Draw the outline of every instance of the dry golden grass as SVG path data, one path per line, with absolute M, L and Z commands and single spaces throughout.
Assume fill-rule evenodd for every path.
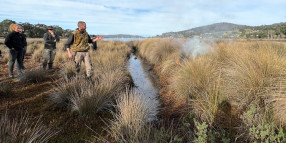
M 110 42 L 100 41 L 98 44 L 98 50 L 94 51 L 90 51 L 91 57 L 92 58 L 93 74 L 92 78 L 90 80 L 86 80 L 84 73 L 85 70 L 84 65 L 81 65 L 81 73 L 76 73 L 75 65 L 73 61 L 63 62 L 62 65 L 61 73 L 66 79 L 55 87 L 55 91 L 51 96 L 55 102 L 60 103 L 66 102 L 71 106 L 72 110 L 78 111 L 80 114 L 95 113 L 107 107 L 108 103 L 116 99 L 116 95 L 121 92 L 127 87 L 131 85 L 131 79 L 128 74 L 126 66 L 126 62 L 131 49 L 124 43 L 120 42 Z
M 150 142 L 150 138 L 151 134 L 150 135 L 151 125 L 151 121 L 155 119 L 158 111 L 156 106 L 151 100 L 147 98 L 143 95 L 131 90 L 132 91 L 127 91 L 116 100 L 116 105 L 117 113 L 113 113 L 115 117 L 115 118 L 112 122 L 111 120 L 111 125 L 108 131 L 111 135 L 112 133 L 114 138 L 115 142 L 125 143 Z
M 171 92 L 173 101 L 178 104 L 183 103 L 181 99 L 185 100 L 189 108 L 194 111 L 199 119 L 206 122 L 210 125 L 215 125 L 217 115 L 223 116 L 224 108 L 221 104 L 228 102 L 233 109 L 230 110 L 239 110 L 232 114 L 239 114 L 247 109 L 250 104 L 256 104 L 260 108 L 270 110 L 274 109 L 272 117 L 278 118 L 279 124 L 285 120 L 286 116 L 282 117 L 278 112 L 285 110 L 282 102 L 286 93 L 284 87 L 284 80 L 286 77 L 285 70 L 286 65 L 285 50 L 286 44 L 282 43 L 255 41 L 228 41 L 220 40 L 216 42 L 207 42 L 210 46 L 215 47 L 212 51 L 194 58 L 189 58 L 188 53 L 182 53 L 179 47 L 174 48 L 173 44 L 175 40 L 165 39 L 148 39 L 141 42 L 132 43 L 137 45 L 138 50 L 141 56 L 151 63 L 155 64 L 155 69 L 161 80 L 166 81 L 164 85 L 170 92 L 163 92 L 162 98 L 169 98 Z M 156 52 L 163 48 L 168 49 L 166 53 Z M 282 92 L 277 91 L 277 87 L 283 87 Z M 176 64 L 176 58 L 179 58 L 180 64 Z M 184 40 L 179 40 L 175 42 L 184 42 Z M 177 48 L 180 50 L 171 50 Z
M 141 56 L 151 63 L 152 64 L 160 63 L 161 62 L 171 58 L 172 60 L 175 56 L 176 57 L 181 54 L 181 50 L 180 45 L 176 40 L 172 39 L 163 39 L 156 38 L 152 39 L 147 39 L 138 44 L 139 45 L 138 50 Z
M 44 41 L 44 40 L 40 38 L 38 39 L 32 38 L 28 38 L 27 41 L 27 50 L 26 54 L 28 55 L 32 55 L 32 60 L 33 58 L 34 62 L 41 62 L 43 59 Z M 65 43 L 68 40 L 66 39 L 61 39 L 59 43 L 57 43 L 56 48 L 57 49 L 56 56 L 54 61 L 55 65 L 59 65 L 64 62 L 68 60 L 68 57 L 66 52 Z
M 41 143 L 46 142 L 57 133 L 50 128 L 44 126 L 40 118 L 34 122 L 32 121 L 32 117 L 27 114 L 22 115 L 17 117 L 11 118 L 9 116 L 6 111 L 6 113 L 0 116 L 0 126 L 1 130 L 0 135 L 0 142 L 2 143 L 23 142 L 36 142 Z

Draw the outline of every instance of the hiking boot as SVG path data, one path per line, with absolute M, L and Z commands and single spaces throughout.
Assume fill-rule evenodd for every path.
M 92 78 L 89 76 L 85 78 L 87 79 L 86 80 L 90 82 L 92 82 Z
M 50 70 L 54 69 L 52 68 L 53 66 L 53 64 L 49 63 L 48 65 L 48 69 Z
M 15 76 L 13 75 L 9 75 L 10 78 L 15 78 Z

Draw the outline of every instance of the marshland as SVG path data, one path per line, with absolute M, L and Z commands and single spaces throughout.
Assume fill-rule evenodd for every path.
M 0 142 L 149 142 L 285 142 L 285 111 L 286 43 L 277 41 L 210 39 L 195 38 L 149 38 L 142 40 L 125 42 L 117 41 L 99 41 L 97 51 L 90 50 L 94 75 L 91 80 L 86 80 L 83 64 L 80 73 L 76 73 L 73 61 L 69 60 L 63 44 L 67 41 L 63 39 L 57 45 L 57 52 L 53 71 L 46 72 L 42 71 L 42 55 L 44 44 L 42 39 L 28 38 L 27 54 L 24 60 L 26 68 L 21 76 L 13 79 L 8 77 L 8 54 L 2 38 L 0 47 L 3 57 L 1 58 L 0 97 L 1 132 Z

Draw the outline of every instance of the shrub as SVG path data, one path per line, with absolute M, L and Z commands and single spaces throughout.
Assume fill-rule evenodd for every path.
M 276 128 L 275 123 L 273 120 L 269 120 L 268 115 L 261 111 L 261 109 L 256 107 L 255 105 L 251 105 L 248 110 L 241 115 L 241 118 L 243 122 L 242 129 L 243 133 L 244 131 L 246 135 L 245 140 L 252 142 L 285 142 L 286 140 L 285 135 L 286 135 L 282 127 L 277 127 Z

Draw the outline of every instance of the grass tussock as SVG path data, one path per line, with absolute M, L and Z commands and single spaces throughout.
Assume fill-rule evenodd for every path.
M 21 82 L 37 83 L 43 82 L 43 81 L 47 79 L 47 74 L 42 68 L 38 67 L 39 68 L 35 68 L 27 70 L 22 74 L 18 77 Z
M 157 104 L 153 104 L 152 100 L 148 99 L 149 98 L 144 97 L 144 95 L 137 93 L 134 91 L 126 91 L 124 94 L 119 97 L 116 101 L 116 112 L 113 112 L 115 119 L 111 121 L 111 125 L 109 129 L 108 130 L 113 136 L 114 140 L 117 142 L 121 142 L 125 143 L 129 142 L 133 143 L 138 142 L 150 142 L 151 136 L 150 132 L 151 130 L 151 121 L 153 121 L 156 117 L 158 111 L 158 107 L 154 106 Z
M 9 97 L 13 96 L 14 93 L 12 88 L 12 84 L 10 83 L 1 82 L 0 85 L 0 97 Z
M 3 64 L 7 64 L 9 60 L 9 53 L 7 52 L 8 48 L 6 50 L 6 47 L 4 51 L 4 48 L 0 48 L 0 49 L 2 53 L 2 57 L 0 57 L 0 63 Z
M 58 103 L 65 103 L 70 106 L 72 110 L 77 111 L 81 114 L 96 113 L 107 107 L 109 103 L 115 99 L 115 96 L 125 88 L 125 86 L 128 86 L 130 81 L 129 77 L 123 72 L 119 70 L 106 71 L 95 77 L 93 77 L 91 81 L 86 79 L 84 76 L 76 76 L 65 80 L 59 83 L 55 88 L 55 92 L 51 96 L 52 100 Z
M 60 66 L 61 68 L 60 73 L 65 79 L 69 79 L 75 76 L 76 76 L 77 72 L 76 74 L 76 69 L 74 61 L 68 61 L 66 62 Z
M 220 69 L 216 66 L 216 62 L 203 57 L 200 57 L 193 61 L 191 60 L 184 63 L 179 71 L 175 73 L 178 76 L 174 76 L 169 88 L 173 90 L 175 95 L 179 98 L 183 98 L 188 101 L 190 107 L 202 121 L 204 121 L 210 124 L 213 124 L 214 118 L 218 110 L 219 105 L 223 101 L 222 90 L 222 85 L 223 83 L 221 77 Z
M 254 50 L 252 49 L 246 49 L 243 51 L 233 51 L 232 53 L 234 56 L 230 59 L 228 63 L 230 67 L 226 67 L 225 71 L 230 83 L 228 87 L 230 93 L 233 98 L 238 98 L 243 105 L 247 105 L 251 102 L 261 100 L 259 99 L 266 90 L 272 86 L 276 86 L 278 80 L 285 77 L 285 68 L 286 64 L 285 61 L 285 57 L 279 56 L 276 50 L 268 47 L 264 48 L 259 48 Z M 268 98 L 266 97 L 262 97 L 263 99 Z
M 26 114 L 23 115 L 18 117 L 12 118 L 10 118 L 6 111 L 6 113 L 0 116 L 0 142 L 6 143 L 19 142 L 23 142 L 30 143 L 34 142 L 41 143 L 48 142 L 50 138 L 54 136 L 57 132 L 53 131 L 42 124 L 41 119 L 36 120 L 36 122 L 32 120 L 32 118 Z
M 84 73 L 85 69 L 83 64 L 80 73 L 77 73 L 73 62 L 68 62 L 64 64 L 61 73 L 65 79 L 59 84 L 55 88 L 55 92 L 51 95 L 52 99 L 57 103 L 65 103 L 70 106 L 72 110 L 76 111 L 82 114 L 96 113 L 107 107 L 109 103 L 114 101 L 116 96 L 125 89 L 126 86 L 130 86 L 131 82 L 131 78 L 129 76 L 125 65 L 127 60 L 127 56 L 126 54 L 130 53 L 130 49 L 124 43 L 120 42 L 107 42 L 101 41 L 107 45 L 103 45 L 100 41 L 98 47 L 99 47 L 97 51 L 91 51 L 92 64 L 93 68 L 93 75 L 91 79 L 86 79 Z
M 139 45 L 138 48 L 140 55 L 152 64 L 160 63 L 161 62 L 166 60 L 170 58 L 174 59 L 174 57 L 177 57 L 181 52 L 180 44 L 175 40 L 171 39 L 163 39 L 156 38 L 152 39 L 147 39 L 141 42 L 137 43 Z
M 35 49 L 32 55 L 32 60 L 33 58 L 34 62 L 41 62 L 43 58 L 44 46 L 45 45 L 41 45 L 39 48 Z
M 259 116 L 267 118 L 267 123 L 265 120 L 259 124 L 252 124 L 247 127 L 257 126 L 256 132 L 263 132 L 265 126 L 268 126 L 271 131 L 276 133 L 281 131 L 277 125 L 282 125 L 286 114 L 278 116 L 279 112 L 283 111 L 285 103 L 283 103 L 285 94 L 284 83 L 286 77 L 285 70 L 285 51 L 286 44 L 268 42 L 236 41 L 229 41 L 219 40 L 215 42 L 203 42 L 212 47 L 210 51 L 191 59 L 188 55 L 193 53 L 176 52 L 182 50 L 168 50 L 165 56 L 159 56 L 157 51 L 163 47 L 166 47 L 164 43 L 159 44 L 163 39 L 148 39 L 136 43 L 141 56 L 154 65 L 154 69 L 160 78 L 160 82 L 164 84 L 161 93 L 162 99 L 172 97 L 173 101 L 178 103 L 184 104 L 187 109 L 185 113 L 194 112 L 196 116 L 197 120 L 207 123 L 207 127 L 218 128 L 220 125 L 231 128 L 238 125 L 239 120 L 244 120 L 237 118 L 250 109 L 250 105 L 255 104 L 259 110 L 269 112 L 257 112 Z M 260 133 L 260 138 L 254 139 L 255 135 L 246 139 L 245 141 L 275 141 L 264 138 Z M 182 39 L 181 47 L 177 48 L 188 48 Z M 232 135 L 232 139 L 239 138 L 240 135 Z M 252 128 L 244 128 L 244 130 L 251 132 Z M 218 120 L 224 120 L 229 123 L 224 123 Z M 173 40 L 168 39 L 170 44 Z M 236 130 L 238 134 L 242 131 Z M 275 135 L 268 134 L 267 137 Z M 179 60 L 175 60 L 177 55 Z M 182 99 L 187 102 L 182 102 Z M 177 111 L 175 110 L 168 110 L 169 111 Z M 230 118 L 230 121 L 225 120 Z

